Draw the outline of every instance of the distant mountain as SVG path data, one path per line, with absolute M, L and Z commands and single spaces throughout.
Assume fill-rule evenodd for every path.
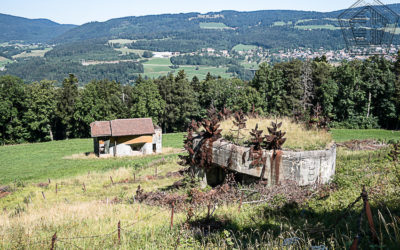
M 279 10 L 264 10 L 247 12 L 231 11 L 211 12 L 206 14 L 194 13 L 153 15 L 136 17 L 127 17 L 112 19 L 105 22 L 91 22 L 69 30 L 54 39 L 54 43 L 65 43 L 95 39 L 116 39 L 120 38 L 136 40 L 134 44 L 128 45 L 133 49 L 142 49 L 156 51 L 176 51 L 187 52 L 207 47 L 211 47 L 219 49 L 229 49 L 240 43 L 260 46 L 273 49 L 306 47 L 313 48 L 341 49 L 345 47 L 339 24 L 336 19 L 343 10 L 328 12 Z M 400 13 L 400 4 L 389 5 L 396 13 Z M 396 44 L 400 44 L 400 36 L 396 36 L 394 40 Z
M 0 14 L 0 42 L 18 41 L 33 42 L 47 42 L 64 33 L 72 28 L 76 27 L 76 25 L 61 24 L 51 21 L 47 19 L 30 19 L 4 14 Z
M 100 41 L 102 43 L 110 39 L 117 39 L 121 38 L 135 40 L 135 42 L 127 45 L 129 48 L 156 51 L 175 51 L 188 52 L 207 47 L 212 47 L 218 49 L 230 49 L 238 44 L 254 45 L 272 49 L 307 47 L 312 48 L 340 49 L 345 47 L 339 24 L 336 19 L 344 10 L 328 12 L 281 10 L 265 10 L 246 12 L 228 11 L 212 12 L 204 14 L 198 13 L 168 14 L 133 17 L 135 16 L 112 19 L 105 22 L 90 22 L 80 26 L 59 24 L 46 19 L 30 19 L 0 14 L 0 43 L 12 40 L 22 40 L 30 42 L 48 42 L 60 44 L 92 40 Z M 400 14 L 400 4 L 393 4 L 388 7 Z M 394 44 L 400 44 L 400 36 L 396 34 Z

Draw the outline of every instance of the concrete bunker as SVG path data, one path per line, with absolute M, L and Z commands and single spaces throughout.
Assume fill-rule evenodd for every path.
M 292 181 L 300 186 L 304 186 L 329 183 L 332 179 L 335 173 L 336 161 L 336 145 L 332 143 L 323 150 L 303 151 L 294 151 L 282 150 L 282 156 L 277 160 L 281 161 L 277 164 L 271 159 L 273 151 L 263 150 L 264 157 L 266 157 L 266 168 L 264 174 L 263 179 L 267 180 L 269 186 L 279 185 L 287 181 Z M 207 185 L 215 186 L 221 184 L 224 180 L 226 175 L 224 169 L 231 171 L 240 176 L 243 182 L 251 182 L 261 177 L 262 167 L 253 167 L 251 164 L 252 160 L 249 147 L 239 146 L 223 139 L 221 139 L 213 143 L 212 154 L 212 162 L 215 166 L 207 171 L 196 167 L 196 174 L 201 180 L 203 186 Z M 201 138 L 194 139 L 194 148 L 198 146 L 201 142 Z

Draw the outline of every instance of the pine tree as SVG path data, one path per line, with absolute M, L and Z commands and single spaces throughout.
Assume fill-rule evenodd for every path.
M 69 139 L 73 132 L 73 119 L 75 111 L 75 106 L 78 96 L 78 80 L 74 74 L 69 74 L 69 77 L 64 79 L 62 86 L 58 93 L 57 114 L 58 125 L 59 125 L 57 133 L 59 137 Z

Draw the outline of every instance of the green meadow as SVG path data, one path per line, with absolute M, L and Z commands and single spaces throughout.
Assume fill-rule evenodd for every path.
M 202 22 L 198 25 L 200 25 L 200 28 L 205 29 L 215 29 L 219 30 L 227 29 L 231 28 L 229 27 L 223 23 L 219 22 Z
M 217 67 L 198 65 L 200 66 L 190 65 L 182 65 L 178 67 L 180 68 L 174 69 L 171 68 L 172 64 L 169 58 L 153 58 L 142 64 L 144 67 L 144 74 L 142 75 L 152 78 L 157 78 L 161 76 L 164 76 L 171 72 L 176 73 L 180 70 L 184 70 L 188 77 L 190 79 L 196 76 L 200 79 L 204 79 L 209 72 L 213 75 L 224 77 L 229 77 L 233 76 L 229 73 L 226 73 L 227 67 Z

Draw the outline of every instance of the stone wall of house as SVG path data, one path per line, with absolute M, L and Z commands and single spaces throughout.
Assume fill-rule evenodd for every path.
M 270 185 L 276 184 L 276 178 L 280 184 L 286 180 L 294 181 L 301 186 L 312 185 L 318 183 L 329 183 L 335 174 L 336 158 L 336 145 L 332 144 L 326 150 L 306 151 L 297 152 L 293 151 L 283 151 L 282 156 L 278 164 L 278 175 L 276 175 L 275 161 L 271 161 L 273 151 L 264 151 L 264 157 L 266 157 L 266 167 L 264 177 Z M 259 178 L 262 172 L 262 167 L 254 167 L 250 164 L 253 160 L 250 154 L 250 148 L 235 145 L 225 140 L 220 140 L 213 143 L 213 163 L 222 167 L 226 167 L 235 172 L 252 177 Z M 204 173 L 198 171 L 202 178 L 208 178 L 207 183 L 214 185 L 221 181 L 221 173 Z M 200 143 L 200 139 L 196 139 L 194 143 L 195 148 Z

